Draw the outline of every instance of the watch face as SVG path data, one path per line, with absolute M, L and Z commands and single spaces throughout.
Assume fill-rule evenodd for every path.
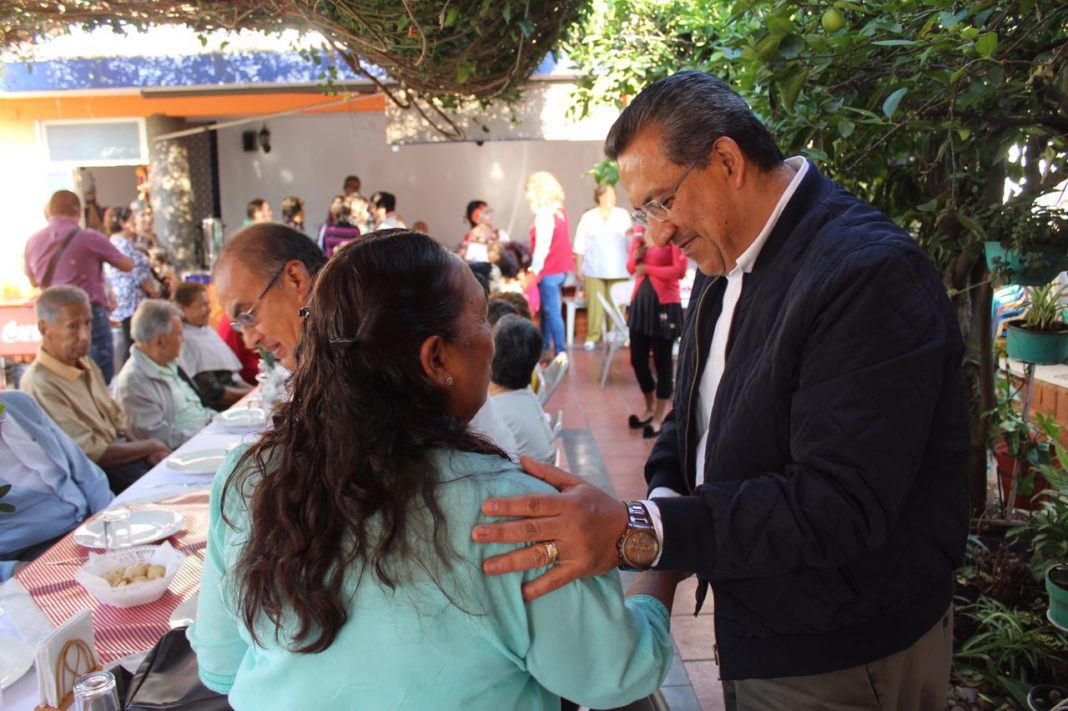
M 647 567 L 651 566 L 659 551 L 659 545 L 654 531 L 640 530 L 630 530 L 623 544 L 623 553 L 626 560 L 631 564 L 638 567 Z

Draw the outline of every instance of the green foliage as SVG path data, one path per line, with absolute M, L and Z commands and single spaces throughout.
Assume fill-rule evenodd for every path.
M 1008 456 L 1026 461 L 1034 468 L 1051 463 L 1058 444 L 1059 426 L 1052 416 L 1032 411 L 1030 420 L 1025 422 L 1022 416 L 1021 383 L 1007 372 L 998 371 L 996 382 L 995 407 L 986 413 L 994 440 L 1006 442 Z
M 954 609 L 958 618 L 966 618 L 976 624 L 977 632 L 962 643 L 954 655 L 956 671 L 962 678 L 991 687 L 999 687 L 1026 707 L 1026 700 L 1019 697 L 1021 687 L 1025 698 L 1028 685 L 1049 681 L 1048 672 L 1057 666 L 1068 652 L 1068 639 L 1049 624 L 1036 611 L 1011 608 L 992 598 L 981 596 L 973 603 L 959 605 Z
M 199 31 L 202 43 L 207 44 L 206 32 L 213 30 L 257 30 L 274 34 L 289 29 L 318 33 L 325 39 L 321 49 L 306 54 L 317 65 L 329 54 L 328 66 L 343 63 L 378 85 L 394 102 L 406 108 L 414 104 L 426 116 L 470 98 L 485 102 L 518 99 L 520 88 L 546 55 L 555 49 L 564 28 L 584 18 L 589 2 L 560 2 L 556 0 L 448 0 L 444 2 L 408 2 L 404 0 L 319 0 L 281 4 L 270 0 L 200 0 L 196 2 L 120 0 L 98 3 L 64 0 L 14 0 L 0 4 L 0 47 L 20 48 L 80 26 L 89 29 L 107 26 L 120 33 L 129 28 L 143 29 L 153 25 L 182 24 Z M 325 67 L 320 77 L 331 89 L 332 71 Z M 382 82 L 382 70 L 400 85 Z
M 1064 327 L 1062 298 L 1064 294 L 1063 290 L 1055 282 L 1046 285 L 1027 288 L 1027 295 L 1025 301 L 1026 312 L 1023 323 L 1025 328 L 1037 331 L 1046 331 L 1059 330 Z
M 1035 200 L 1068 178 L 1068 3 L 1058 0 L 776 0 L 595 0 L 587 21 L 571 28 L 563 44 L 584 75 L 575 94 L 575 110 L 581 114 L 598 102 L 621 106 L 648 83 L 683 69 L 698 68 L 722 77 L 746 99 L 789 155 L 807 155 L 827 175 L 883 211 L 914 236 L 944 276 L 948 293 L 953 297 L 969 352 L 965 367 L 966 393 L 973 419 L 973 447 L 979 450 L 989 434 L 981 415 L 993 408 L 993 360 L 989 316 L 990 280 L 983 257 L 986 221 L 1004 207 L 1007 179 L 1016 184 L 1008 206 L 1018 214 L 1029 213 Z M 985 468 L 978 457 L 969 470 L 973 511 L 984 508 Z M 1022 246 L 1026 238 L 1010 234 L 1008 247 Z
M 1068 22 L 1068 5 L 1058 0 L 955 2 L 951 0 L 878 0 L 862 3 L 839 0 L 832 24 L 825 21 L 830 2 L 743 0 L 730 6 L 711 0 L 597 0 L 588 22 L 571 30 L 565 45 L 585 74 L 575 97 L 579 112 L 600 101 L 619 105 L 651 81 L 686 68 L 701 68 L 723 77 L 740 92 L 767 123 L 788 153 L 801 153 L 818 161 L 822 170 L 892 216 L 916 236 L 939 265 L 949 266 L 962 256 L 977 257 L 982 213 L 1001 203 L 1004 177 L 1023 186 L 1017 201 L 1027 204 L 1068 176 L 1066 145 L 1068 130 L 1068 46 L 1063 29 Z
M 587 171 L 586 175 L 591 175 L 595 180 L 598 185 L 608 185 L 615 186 L 619 179 L 618 167 L 615 161 L 609 159 L 605 159 L 597 163 L 594 167 Z
M 1028 204 L 1010 204 L 992 209 L 985 219 L 987 226 L 985 230 L 986 239 L 1000 241 L 1004 246 L 1024 251 L 1042 247 L 1054 247 L 1068 251 L 1068 213 L 1042 206 L 1035 206 Z

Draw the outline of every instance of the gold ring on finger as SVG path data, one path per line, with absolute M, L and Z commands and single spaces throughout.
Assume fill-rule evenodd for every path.
M 547 565 L 555 565 L 559 559 L 559 553 L 557 545 L 555 541 L 543 541 L 542 544 L 544 546 L 548 561 Z

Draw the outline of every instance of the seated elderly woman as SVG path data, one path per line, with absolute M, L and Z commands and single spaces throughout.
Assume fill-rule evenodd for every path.
M 193 379 L 204 406 L 216 410 L 223 410 L 231 406 L 252 388 L 235 374 L 243 368 L 241 362 L 227 344 L 209 324 L 211 310 L 205 285 L 195 282 L 183 282 L 176 287 L 173 298 L 182 313 L 183 329 L 183 342 L 179 359 L 179 367 Z
M 157 299 L 145 299 L 137 308 L 131 321 L 131 331 L 134 342 L 129 358 L 115 379 L 113 386 L 116 400 L 121 404 L 129 420 L 129 429 L 136 437 L 150 437 L 160 440 L 173 449 L 181 445 L 210 422 L 215 412 L 203 406 L 198 393 L 190 378 L 177 364 L 183 341 L 181 313 L 173 303 Z
M 522 597 L 523 575 L 484 576 L 482 560 L 517 546 L 474 544 L 470 533 L 485 497 L 551 491 L 549 486 L 525 474 L 466 424 L 485 400 L 494 348 L 482 289 L 462 261 L 423 233 L 387 229 L 338 251 L 317 278 L 300 339 L 290 401 L 280 405 L 274 424 L 252 448 L 234 450 L 217 475 L 211 496 L 211 523 L 196 621 L 188 631 L 203 682 L 239 709 L 342 708 L 393 709 L 560 709 L 560 694 L 597 707 L 618 706 L 655 691 L 668 671 L 672 657 L 668 617 L 677 576 L 659 573 L 640 575 L 625 601 L 615 573 L 581 580 L 527 604 Z M 556 548 L 544 542 L 538 552 L 552 565 Z
M 506 315 L 499 320 L 494 329 L 495 352 L 492 363 L 489 396 L 496 410 L 516 439 L 519 454 L 550 463 L 555 462 L 556 452 L 553 435 L 542 407 L 531 388 L 531 377 L 542 351 L 543 339 L 539 329 L 529 320 L 517 315 Z

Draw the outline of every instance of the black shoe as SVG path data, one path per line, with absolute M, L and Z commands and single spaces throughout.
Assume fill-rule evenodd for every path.
M 661 429 L 660 427 L 654 428 L 651 423 L 645 425 L 643 429 L 643 438 L 649 439 L 657 437 L 660 433 Z
M 628 426 L 632 429 L 641 429 L 646 426 L 652 421 L 653 417 L 651 416 L 644 420 L 640 420 L 635 414 L 630 414 L 628 421 Z

